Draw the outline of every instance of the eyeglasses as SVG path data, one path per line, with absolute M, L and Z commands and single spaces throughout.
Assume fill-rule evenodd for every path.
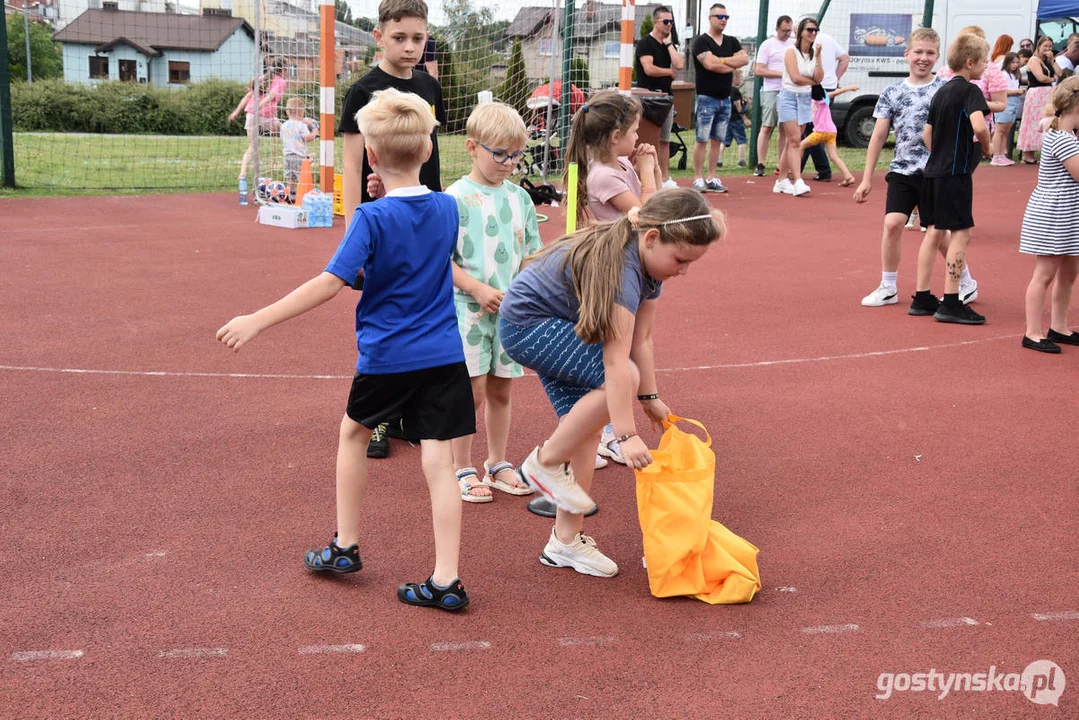
M 525 152 L 524 150 L 511 153 L 503 149 L 494 149 L 481 143 L 479 143 L 481 147 L 491 153 L 493 159 L 500 164 L 504 164 L 509 161 L 515 161 L 524 156 Z
M 665 19 L 660 21 L 663 25 L 665 25 L 669 26 L 674 24 L 674 23 L 673 19 Z
M 716 15 L 711 15 L 711 17 L 717 19 L 722 20 L 726 20 L 730 18 L 730 15 L 726 14 L 714 14 Z

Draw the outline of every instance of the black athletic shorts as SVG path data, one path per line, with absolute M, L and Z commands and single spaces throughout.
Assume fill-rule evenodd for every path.
M 373 375 L 357 373 L 353 380 L 346 413 L 352 420 L 372 429 L 381 423 L 400 416 L 410 440 L 448 440 L 474 434 L 476 430 L 474 404 L 470 378 L 465 362 L 457 363 L 402 373 Z
M 973 198 L 972 175 L 964 174 L 941 177 L 925 178 L 919 206 L 920 220 L 923 227 L 935 226 L 939 230 L 960 230 L 972 228 L 974 224 L 972 209 Z
M 887 190 L 885 214 L 900 213 L 909 217 L 913 211 L 919 204 L 924 182 L 924 177 L 920 172 L 912 175 L 907 175 L 895 172 L 889 172 L 886 176 Z

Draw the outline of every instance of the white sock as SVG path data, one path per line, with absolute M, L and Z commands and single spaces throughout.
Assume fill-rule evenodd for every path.
M 897 272 L 882 272 L 882 280 L 881 284 L 893 288 L 895 288 L 897 284 Z
M 969 265 L 965 265 L 962 272 L 961 277 L 961 281 L 965 281 L 970 282 L 972 279 L 969 269 Z

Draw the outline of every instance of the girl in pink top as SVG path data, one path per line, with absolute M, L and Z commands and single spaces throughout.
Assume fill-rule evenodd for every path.
M 858 86 L 846 86 L 827 93 L 821 85 L 814 85 L 811 89 L 813 120 L 813 131 L 801 142 L 800 149 L 803 154 L 808 148 L 824 143 L 827 156 L 830 160 L 843 174 L 843 179 L 839 186 L 844 187 L 852 185 L 855 179 L 837 152 L 836 139 L 838 131 L 830 113 L 830 104 L 832 99 L 841 94 L 858 90 Z
M 277 115 L 277 107 L 287 88 L 287 81 L 283 74 L 284 63 L 276 58 L 271 65 L 272 78 L 267 85 L 265 78 L 250 82 L 248 92 L 229 116 L 229 122 L 234 121 L 242 110 L 246 114 L 245 127 L 249 142 L 241 161 L 240 180 L 245 180 L 251 159 L 254 154 L 254 134 L 257 130 L 266 135 L 278 132 L 280 125 Z M 260 87 L 263 91 L 258 103 L 258 121 L 255 120 L 255 82 L 260 82 Z

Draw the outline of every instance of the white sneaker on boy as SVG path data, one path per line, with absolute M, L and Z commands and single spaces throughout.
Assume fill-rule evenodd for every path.
M 539 559 L 542 564 L 551 567 L 569 567 L 583 574 L 600 577 L 612 577 L 618 573 L 618 565 L 599 551 L 594 540 L 582 533 L 577 534 L 571 543 L 565 544 L 558 540 L 553 527 L 551 535 Z
M 860 301 L 863 306 L 874 307 L 878 307 L 891 304 L 896 304 L 898 300 L 897 287 L 888 285 L 882 283 L 879 287 Z

